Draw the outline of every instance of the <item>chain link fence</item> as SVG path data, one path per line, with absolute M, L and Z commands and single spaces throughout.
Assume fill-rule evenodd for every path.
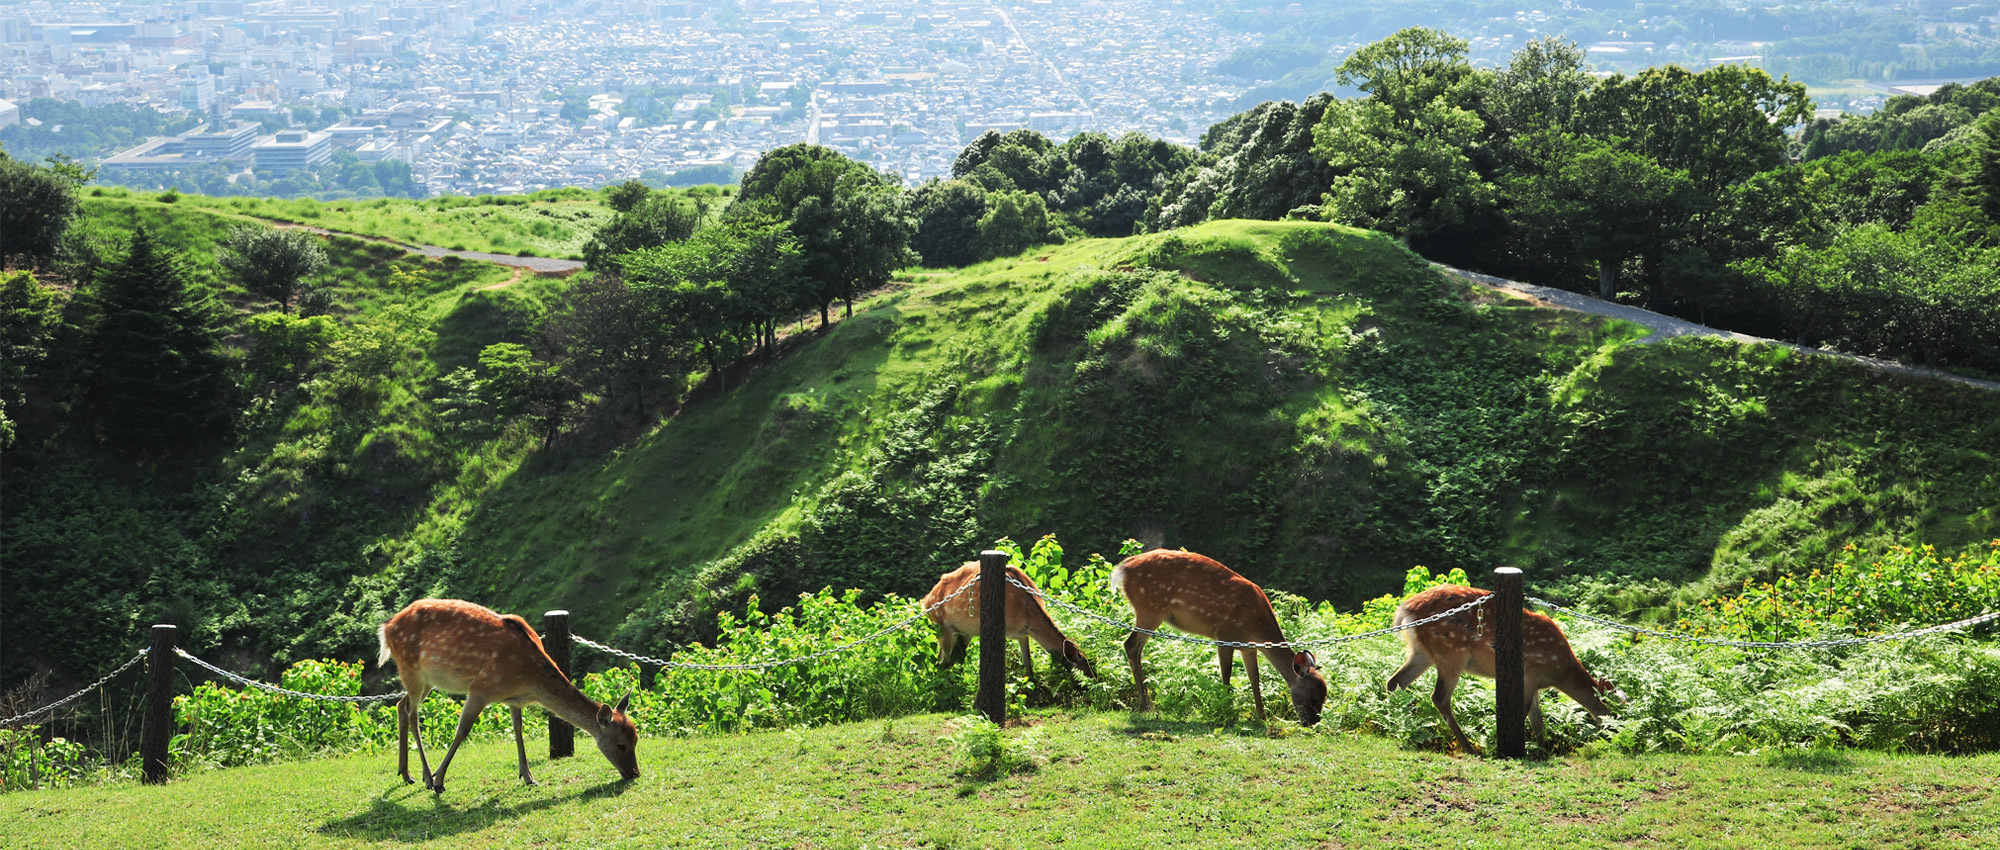
M 1527 597 L 1528 603 L 1604 627 L 1632 634 L 1697 644 L 1750 649 L 1805 649 L 1843 647 L 1902 640 L 1953 631 L 2000 619 L 2000 610 L 1957 621 L 1909 631 L 1876 636 L 1783 642 L 1734 640 L 1679 634 L 1626 624 L 1578 611 L 1535 597 Z
M 246 686 L 285 696 L 321 701 L 347 703 L 368 703 L 396 701 L 404 697 L 407 692 L 400 691 L 390 694 L 363 696 L 346 696 L 308 693 L 288 689 L 245 677 L 212 664 L 176 646 L 175 653 L 181 657 L 224 678 Z
M 614 648 L 575 634 L 570 635 L 572 642 L 630 661 L 666 669 L 683 669 L 709 671 L 755 671 L 808 662 L 850 650 L 910 626 L 976 585 L 981 578 L 976 574 L 966 584 L 916 614 L 861 638 L 812 653 L 791 658 L 768 661 L 736 664 L 708 664 L 675 661 L 647 656 Z
M 1449 618 L 1476 608 L 1488 601 L 1491 597 L 1482 597 L 1424 619 L 1351 635 L 1332 636 L 1309 640 L 1281 641 L 1222 641 L 1176 632 L 1141 628 L 1097 613 L 1069 602 L 1051 597 L 1009 576 L 1009 583 L 1045 602 L 1113 627 L 1155 638 L 1219 647 L 1264 649 L 1269 648 L 1310 648 L 1336 645 L 1353 641 L 1397 633 Z
M 142 647 L 135 656 L 108 674 L 91 684 L 60 700 L 30 711 L 0 721 L 0 727 L 11 728 L 29 719 L 61 708 L 102 686 L 146 658 L 150 650 Z

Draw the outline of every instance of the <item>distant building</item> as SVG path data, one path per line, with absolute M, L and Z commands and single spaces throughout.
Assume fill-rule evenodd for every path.
M 105 159 L 102 165 L 115 169 L 168 169 L 212 163 L 240 164 L 250 160 L 258 129 L 255 124 L 239 124 L 227 126 L 200 125 L 178 136 L 157 138 Z
M 0 128 L 21 123 L 21 110 L 14 102 L 6 100 L 0 100 Z
M 180 105 L 183 110 L 198 113 L 207 112 L 216 99 L 216 85 L 214 77 L 209 73 L 206 67 L 202 67 L 182 79 L 180 89 Z
M 312 167 L 328 160 L 333 152 L 332 135 L 326 132 L 312 132 L 300 130 L 286 130 L 255 143 L 252 148 L 255 167 L 279 170 L 298 170 Z
M 193 156 L 240 161 L 248 159 L 257 137 L 257 124 L 239 123 L 230 126 L 210 128 L 207 124 L 181 135 L 181 151 Z
M 230 116 L 234 119 L 255 122 L 259 122 L 271 118 L 287 118 L 286 111 L 273 102 L 266 100 L 248 100 L 231 107 Z

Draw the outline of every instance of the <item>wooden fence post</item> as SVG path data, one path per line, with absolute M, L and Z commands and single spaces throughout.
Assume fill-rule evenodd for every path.
M 569 612 L 565 610 L 552 610 L 544 614 L 543 644 L 549 656 L 566 678 L 572 678 L 572 651 L 569 624 Z M 553 759 L 571 757 L 574 753 L 574 726 L 551 713 L 548 718 L 549 746 L 548 758 Z
M 1497 753 L 1501 758 L 1520 759 L 1525 757 L 1527 701 L 1534 696 L 1526 692 L 1523 630 L 1524 612 L 1524 577 L 1520 568 L 1500 567 L 1495 570 L 1496 591 L 1490 604 L 1497 606 L 1492 615 L 1495 630 L 1494 643 L 1495 659 L 1494 663 L 1497 730 L 1496 735 Z
M 147 664 L 149 673 L 147 695 L 143 711 L 141 749 L 143 781 L 149 784 L 164 783 L 167 778 L 172 720 L 171 702 L 177 630 L 175 625 L 159 624 L 153 626 Z
M 1004 724 L 1006 712 L 1004 669 L 1008 642 L 1005 637 L 1006 625 L 1007 553 L 988 549 L 980 554 L 980 578 L 977 598 L 980 624 L 979 682 L 975 700 L 975 710 L 997 724 Z

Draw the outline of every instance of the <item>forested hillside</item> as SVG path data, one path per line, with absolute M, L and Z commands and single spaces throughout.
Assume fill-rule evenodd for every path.
M 1408 568 L 1526 566 L 1539 593 L 1638 613 L 1865 552 L 1926 543 L 1956 552 L 2000 535 L 2000 394 L 1773 347 L 1687 340 L 1640 344 L 1642 329 L 1542 308 L 1437 273 L 1426 256 L 1785 338 L 1989 375 L 1997 373 L 1995 115 L 1954 93 L 1965 120 L 1920 146 L 1863 119 L 1786 135 L 1809 112 L 1797 87 L 1738 66 L 1592 78 L 1571 45 L 1539 41 L 1499 72 L 1471 68 L 1457 39 L 1413 29 L 1355 54 L 1339 72 L 1365 95 L 1261 105 L 1211 129 L 1198 150 L 1136 136 L 989 134 L 966 148 L 952 179 L 909 189 L 830 148 L 796 145 L 768 153 L 736 190 L 651 191 L 639 182 L 530 199 L 297 205 L 99 189 L 76 164 L 0 161 L 4 208 L 4 570 L 4 688 L 40 670 L 77 683 L 130 652 L 150 622 L 182 624 L 187 644 L 251 670 L 307 657 L 363 658 L 385 616 L 419 594 L 461 595 L 516 612 L 571 608 L 580 632 L 658 648 L 711 635 L 717 613 L 829 586 L 911 594 L 995 538 L 1057 534 L 1076 552 L 1113 552 L 1124 538 L 1209 553 L 1273 587 L 1346 606 L 1400 587 Z M 273 219 L 311 219 L 403 240 L 509 222 L 506 248 L 583 258 L 571 276 L 408 254 L 398 245 L 273 228 Z

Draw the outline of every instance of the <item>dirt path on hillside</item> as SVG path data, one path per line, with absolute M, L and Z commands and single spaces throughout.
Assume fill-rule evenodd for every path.
M 1652 333 L 1639 340 L 1637 344 L 1648 344 L 1684 336 L 1704 336 L 1747 343 L 1760 343 L 1783 346 L 1801 352 L 1850 360 L 1881 371 L 1949 381 L 1989 390 L 2000 390 L 2000 382 L 1978 379 L 1934 369 L 1841 352 L 1811 348 L 1792 343 L 1712 328 L 1639 308 L 1607 302 L 1587 295 L 1497 277 L 1433 263 L 1439 269 L 1471 282 L 1520 295 L 1537 304 L 1593 314 L 1633 322 L 1649 329 Z

